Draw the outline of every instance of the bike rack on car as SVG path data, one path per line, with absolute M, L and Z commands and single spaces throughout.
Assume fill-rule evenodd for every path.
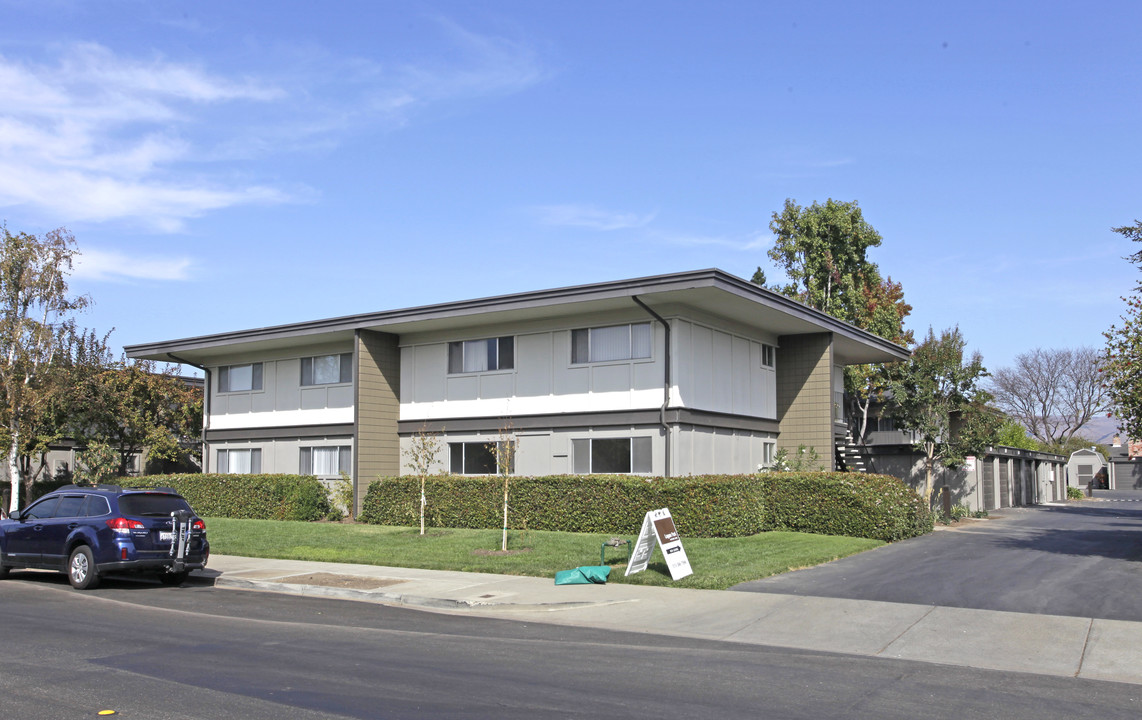
M 185 570 L 186 555 L 189 550 L 191 539 L 193 514 L 187 510 L 179 510 L 171 512 L 172 522 L 172 541 L 169 553 L 175 559 L 171 569 L 174 572 L 181 572 Z

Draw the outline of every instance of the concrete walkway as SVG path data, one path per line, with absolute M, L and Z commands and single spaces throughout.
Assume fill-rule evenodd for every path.
M 262 559 L 212 555 L 207 575 L 215 575 L 215 587 L 330 597 L 497 618 L 668 635 L 1028 673 L 1142 684 L 1142 622 L 1134 622 L 818 597 L 635 586 L 622 584 L 555 586 L 552 579 L 358 565 Z

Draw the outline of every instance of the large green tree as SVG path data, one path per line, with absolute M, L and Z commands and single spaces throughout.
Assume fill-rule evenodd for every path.
M 767 252 L 770 259 L 785 273 L 789 283 L 773 289 L 833 316 L 846 320 L 858 316 L 863 286 L 880 280 L 876 266 L 867 259 L 868 248 L 881 246 L 881 235 L 865 221 L 857 201 L 845 202 L 828 199 L 823 206 L 815 201 L 810 207 L 802 207 L 791 198 L 786 200 L 781 212 L 774 212 L 769 226 L 775 237 L 775 245 Z M 753 280 L 764 285 L 764 273 L 759 269 Z
M 961 465 L 967 455 L 980 454 L 994 439 L 1002 419 L 986 406 L 991 397 L 980 385 L 987 372 L 978 351 L 965 358 L 965 341 L 958 328 L 944 330 L 937 336 L 930 327 L 927 336 L 914 350 L 910 359 L 895 366 L 890 374 L 891 412 L 901 427 L 914 433 L 914 446 L 925 457 L 925 481 L 922 494 L 930 501 L 933 486 L 932 475 L 937 464 L 953 468 Z
M 1121 429 L 1132 439 L 1142 439 L 1142 281 L 1134 293 L 1125 300 L 1127 308 L 1119 323 L 1114 324 L 1104 334 L 1106 340 L 1102 361 L 1102 375 L 1104 385 L 1122 425 Z M 1134 242 L 1142 242 L 1142 221 L 1135 220 L 1135 225 L 1112 228 L 1113 231 Z M 1125 258 L 1142 268 L 1142 250 Z
M 881 245 L 882 237 L 864 218 L 858 203 L 828 199 L 823 205 L 815 202 L 808 207 L 799 206 L 794 199 L 787 199 L 781 211 L 773 213 L 770 228 L 775 237 L 775 244 L 768 252 L 769 257 L 785 274 L 789 283 L 768 286 L 764 272 L 759 267 L 751 281 L 898 344 L 907 347 L 914 342 L 912 332 L 904 329 L 904 321 L 913 308 L 905 302 L 901 284 L 881 275 L 878 266 L 867 258 L 867 249 Z M 846 367 L 844 387 L 861 418 L 858 434 L 864 437 L 870 404 L 881 399 L 887 383 L 884 365 L 859 365 Z
M 201 388 L 176 374 L 172 367 L 159 368 L 149 361 L 122 361 L 108 364 L 89 378 L 83 391 L 83 408 L 76 412 L 75 436 L 89 444 L 104 444 L 118 452 L 120 476 L 127 476 L 129 459 L 136 454 L 145 454 L 145 464 L 163 460 L 179 464 L 196 455 L 202 426 L 203 399 Z
M 76 252 L 74 237 L 62 228 L 39 236 L 22 232 L 12 234 L 5 225 L 0 227 L 0 426 L 7 452 L 7 463 L 11 487 L 10 509 L 18 508 L 21 487 L 30 483 L 27 464 L 21 465 L 21 457 L 27 457 L 27 445 L 61 393 L 58 373 L 60 356 L 80 333 L 72 316 L 88 304 L 88 298 L 70 295 L 67 282 Z

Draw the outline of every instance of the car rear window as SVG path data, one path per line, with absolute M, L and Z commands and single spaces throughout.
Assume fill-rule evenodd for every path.
M 176 495 L 157 493 L 123 495 L 119 499 L 120 512 L 124 515 L 131 516 L 168 516 L 172 512 L 182 510 L 192 510 L 186 500 L 180 496 Z

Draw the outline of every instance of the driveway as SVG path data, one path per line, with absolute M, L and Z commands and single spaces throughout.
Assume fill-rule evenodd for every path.
M 733 590 L 811 596 L 830 597 L 1120 620 L 1142 621 L 1142 493 L 1131 491 L 1097 491 L 1097 499 L 1063 505 L 1006 509 L 993 513 L 991 519 L 968 522 L 820 566 L 734 586 Z

